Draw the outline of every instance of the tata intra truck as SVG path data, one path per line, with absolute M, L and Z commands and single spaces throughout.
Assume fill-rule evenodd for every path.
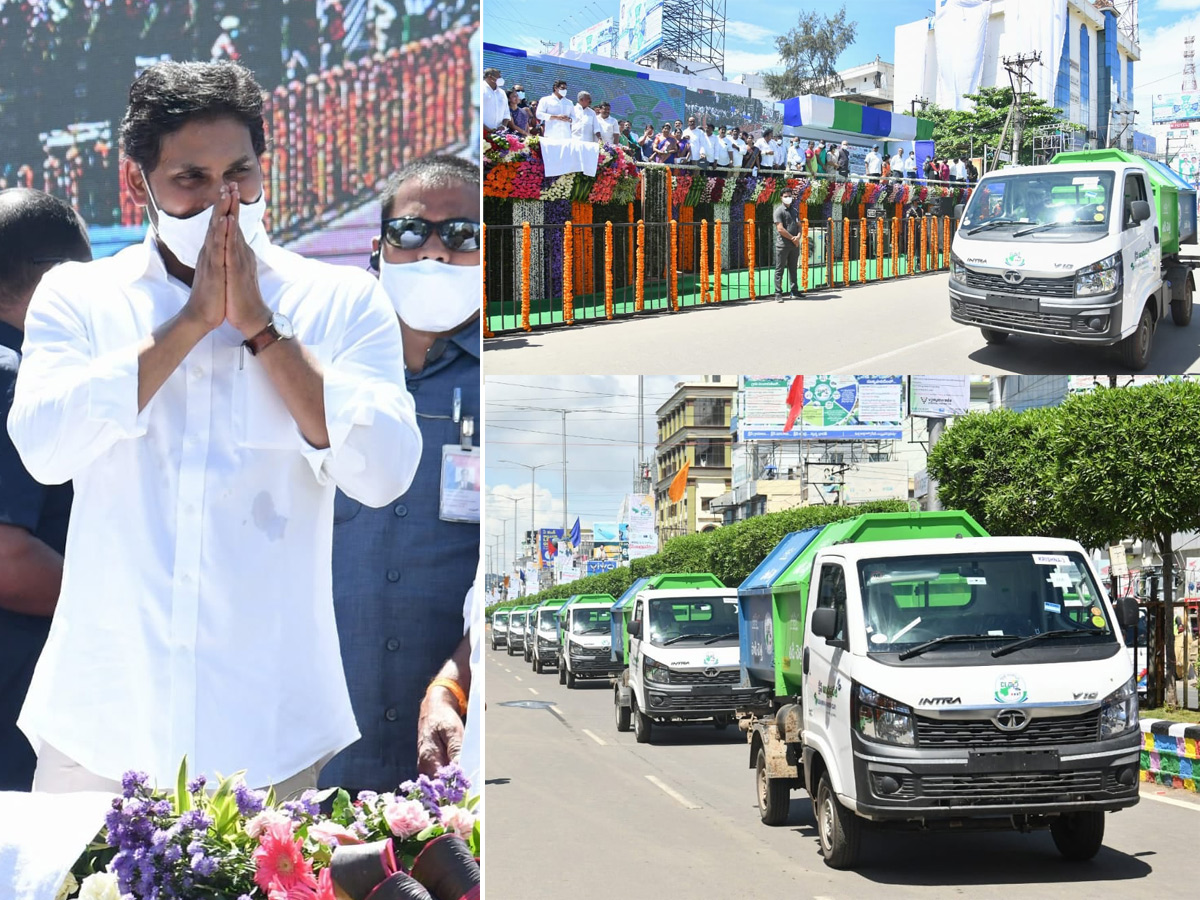
M 558 661 L 559 683 L 572 690 L 580 678 L 609 677 L 623 670 L 623 665 L 614 664 L 611 659 L 611 609 L 615 599 L 610 594 L 583 594 L 574 596 L 559 610 L 559 629 L 560 651 Z
M 509 612 L 506 608 L 494 612 L 492 616 L 491 640 L 491 649 L 494 650 L 507 646 L 507 637 Z

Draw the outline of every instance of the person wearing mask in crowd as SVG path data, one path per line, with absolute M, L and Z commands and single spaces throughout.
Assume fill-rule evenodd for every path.
M 195 773 L 244 771 L 251 786 L 275 785 L 280 797 L 315 787 L 322 764 L 359 737 L 342 668 L 332 600 L 331 545 L 335 488 L 367 506 L 381 506 L 407 491 L 421 454 L 421 438 L 404 378 L 401 330 L 385 293 L 367 273 L 311 260 L 272 245 L 265 229 L 263 90 L 246 69 L 230 64 L 162 62 L 148 67 L 134 80 L 120 131 L 125 183 L 134 203 L 148 208 L 152 226 L 144 242 L 92 263 L 67 263 L 45 274 L 30 303 L 21 365 L 7 425 L 25 466 L 42 484 L 73 483 L 75 493 L 58 607 L 18 722 L 39 756 L 33 789 L 51 792 L 90 790 L 120 793 L 122 772 L 139 769 L 160 785 L 172 784 L 184 756 Z
M 840 152 L 840 147 L 829 143 L 826 148 L 825 163 L 825 172 L 832 179 L 836 177 L 838 172 L 838 163 Z
M 848 142 L 843 139 L 838 150 L 837 161 L 837 174 L 843 179 L 848 179 L 850 170 L 850 155 Z
M 0 560 L 0 721 L 0 791 L 30 791 L 37 757 L 17 725 L 18 716 L 47 635 L 60 589 L 72 494 L 70 483 L 45 486 L 34 479 L 23 465 L 5 427 L 21 360 L 21 352 L 27 307 L 43 274 L 62 261 L 90 262 L 91 250 L 85 225 L 70 205 L 45 193 L 27 188 L 0 189 Z
M 890 160 L 890 170 L 892 178 L 898 179 L 903 177 L 904 169 L 904 159 L 902 147 L 897 147 Z
M 806 173 L 810 178 L 816 174 L 817 168 L 817 151 L 815 142 L 810 140 L 807 144 L 804 154 L 804 159 L 803 166 Z
M 748 145 L 745 134 L 735 129 L 729 140 L 729 146 L 731 161 L 731 166 L 735 169 L 739 169 L 745 167 L 745 158 Z
M 513 90 L 516 94 L 518 98 L 518 105 L 522 108 L 528 108 L 528 102 L 526 99 L 525 92 L 521 84 L 515 84 Z
M 588 143 L 601 143 L 601 130 L 596 112 L 591 106 L 592 99 L 590 93 L 585 90 L 577 93 L 577 102 L 573 108 L 572 134 L 576 139 Z
M 508 93 L 508 117 L 511 129 L 516 133 L 524 137 L 529 135 L 528 126 L 531 118 L 529 110 L 520 106 L 517 93 L 515 90 Z
M 779 170 L 785 169 L 786 164 L 786 150 L 781 133 L 774 136 L 772 143 L 773 156 L 772 157 L 772 168 Z
M 732 160 L 731 151 L 731 140 L 728 135 L 726 126 L 721 126 L 715 142 L 716 160 L 717 166 L 723 169 L 729 169 Z
M 943 182 L 949 182 L 950 178 L 950 170 L 948 162 L 945 158 L 940 161 L 939 172 L 939 179 Z
M 775 276 L 775 300 L 783 303 L 784 297 L 782 290 L 784 269 L 788 271 L 792 289 L 791 293 L 794 298 L 800 296 L 797 272 L 800 239 L 799 235 L 800 229 L 798 212 L 795 207 L 793 189 L 785 187 L 781 195 L 782 204 L 775 209 L 773 217 L 776 235 L 775 240 L 776 261 Z
M 638 142 L 641 154 L 642 161 L 655 161 L 654 150 L 654 146 L 656 138 L 653 125 L 648 123 L 645 128 L 641 137 Z
M 559 79 L 554 82 L 551 94 L 541 98 L 536 103 L 536 118 L 544 124 L 545 137 L 550 140 L 559 141 L 569 141 L 572 136 L 573 113 L 574 105 L 566 99 L 567 81 Z
M 868 178 L 875 181 L 879 181 L 882 177 L 882 159 L 880 155 L 878 146 L 874 145 L 867 154 L 865 159 L 866 167 L 866 174 Z
M 688 116 L 687 125 L 677 136 L 687 140 L 688 153 L 686 157 L 681 153 L 680 162 L 690 162 L 695 165 L 700 165 L 700 152 L 702 148 L 702 142 L 703 130 L 697 126 L 696 116 Z M 676 128 L 679 132 L 678 123 Z
M 654 144 L 654 161 L 659 163 L 670 164 L 674 162 L 677 149 L 677 143 L 669 123 L 664 123 L 661 133 Z
M 754 146 L 758 153 L 757 166 L 763 169 L 769 169 L 773 167 L 774 163 L 774 153 L 773 130 L 769 127 L 763 130 L 762 136 L 755 141 Z
M 619 124 L 617 120 L 611 117 L 611 105 L 605 100 L 599 106 L 597 110 L 597 127 L 600 135 L 598 143 L 605 144 L 615 143 L 619 130 Z
M 617 142 L 633 160 L 641 160 L 641 152 L 639 142 L 632 136 L 632 123 L 628 120 L 619 120 L 618 125 Z
M 789 144 L 787 152 L 787 169 L 793 171 L 799 171 L 803 168 L 805 156 L 798 137 L 793 136 Z
M 479 492 L 460 489 L 446 478 L 447 468 L 476 466 L 480 444 L 480 400 L 481 300 L 479 167 L 449 155 L 426 157 L 404 165 L 388 182 L 381 196 L 381 233 L 372 239 L 371 264 L 396 313 L 402 337 L 405 375 L 423 437 L 420 461 L 409 491 L 378 509 L 369 509 L 339 491 L 335 503 L 333 550 L 334 598 L 343 665 L 362 738 L 335 757 L 322 773 L 321 786 L 345 786 L 354 797 L 359 790 L 384 791 L 448 761 L 460 738 L 465 707 L 459 700 L 470 690 L 460 675 L 432 681 L 445 661 L 462 652 L 461 599 L 470 588 L 474 572 L 461 564 L 479 553 Z M 419 738 L 418 721 L 423 709 L 431 732 Z
M 716 137 L 714 133 L 714 126 L 710 123 L 706 122 L 702 130 L 694 137 L 698 144 L 698 165 L 703 169 L 709 169 L 716 165 L 717 152 L 716 143 Z
M 967 179 L 969 183 L 973 184 L 977 182 L 979 178 L 978 170 L 974 163 L 973 159 L 968 158 L 965 164 Z
M 931 157 L 925 160 L 924 169 L 925 180 L 937 180 L 937 175 L 936 160 Z
M 544 127 L 545 133 L 540 142 L 545 175 L 551 177 L 573 172 L 582 172 L 594 177 L 598 161 L 599 149 L 594 130 L 587 139 L 579 137 L 578 128 L 589 127 L 576 118 L 576 105 L 566 98 L 567 84 L 565 80 L 559 79 L 553 83 L 553 93 L 540 99 L 537 104 L 536 115 Z M 595 123 L 595 114 L 588 108 L 586 113 L 590 123 Z M 590 96 L 582 92 L 587 97 L 590 106 Z
M 904 168 L 904 175 L 905 179 L 911 181 L 916 177 L 917 165 L 914 151 L 911 149 L 905 159 Z
M 688 137 L 685 131 L 677 128 L 674 134 L 675 142 L 677 146 L 675 154 L 675 162 L 682 164 L 689 164 L 692 160 L 693 150 Z
M 955 175 L 956 179 L 959 183 L 965 183 L 967 178 L 966 161 L 960 157 L 957 160 L 957 166 Z
M 492 131 L 500 128 L 509 122 L 509 99 L 502 89 L 504 82 L 499 69 L 492 67 L 486 69 L 483 74 L 482 101 L 482 112 L 483 124 L 485 131 Z

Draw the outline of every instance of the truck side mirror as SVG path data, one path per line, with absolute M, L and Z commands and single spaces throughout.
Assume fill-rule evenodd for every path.
M 1136 225 L 1151 218 L 1151 210 L 1148 201 L 1142 200 L 1134 200 L 1131 205 L 1131 220 Z
M 635 620 L 631 620 L 629 624 L 629 635 L 640 640 L 642 636 L 642 622 Z
M 1138 604 L 1134 598 L 1128 597 L 1118 599 L 1116 606 L 1116 613 L 1119 624 L 1124 628 L 1134 627 L 1138 624 L 1139 612 Z
M 813 610 L 812 629 L 814 635 L 827 639 L 835 637 L 838 631 L 838 617 L 836 608 L 824 607 Z
M 959 204 L 955 205 L 953 212 L 953 217 L 957 220 L 961 220 L 963 213 L 965 209 L 965 204 Z

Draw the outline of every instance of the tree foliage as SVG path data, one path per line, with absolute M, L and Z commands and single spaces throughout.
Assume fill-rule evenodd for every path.
M 856 506 L 807 506 L 754 517 L 711 532 L 686 535 L 669 540 L 658 554 L 634 560 L 631 565 L 550 588 L 529 596 L 494 605 L 487 610 L 539 603 L 543 600 L 561 598 L 584 593 L 607 593 L 618 598 L 636 579 L 665 573 L 710 572 L 730 587 L 737 587 L 788 533 L 867 513 L 908 511 L 907 503 L 892 500 L 867 503 Z
M 799 13 L 797 26 L 774 40 L 783 65 L 783 72 L 779 75 L 768 73 L 764 75 L 765 86 L 773 96 L 782 99 L 808 94 L 827 94 L 843 85 L 836 68 L 836 61 L 844 50 L 855 42 L 858 23 L 847 20 L 845 5 L 834 16 L 820 16 L 815 12 Z
M 952 110 L 930 103 L 919 117 L 932 121 L 934 125 L 933 139 L 938 157 L 967 157 L 973 148 L 976 156 L 982 156 L 982 149 L 985 144 L 994 152 L 999 143 L 1012 100 L 1013 93 L 1011 87 L 982 87 L 977 94 L 964 95 L 974 102 L 974 110 Z M 1024 122 L 1019 162 L 1032 164 L 1034 132 L 1038 127 L 1056 125 L 1066 130 L 1081 130 L 1082 126 L 1061 120 L 1061 111 L 1032 94 L 1023 93 L 1020 106 Z M 1002 150 L 1011 151 L 1012 134 L 1011 127 Z

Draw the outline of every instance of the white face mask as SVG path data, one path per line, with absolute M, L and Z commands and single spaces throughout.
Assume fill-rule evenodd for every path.
M 426 259 L 412 263 L 396 264 L 381 260 L 380 282 L 401 319 L 410 327 L 422 331 L 438 333 L 452 330 L 480 311 L 482 299 L 482 267 L 450 265 L 436 260 Z
M 153 226 L 159 238 L 168 248 L 180 263 L 190 268 L 196 268 L 200 252 L 203 247 L 215 205 L 187 218 L 178 218 L 165 213 L 156 202 L 149 188 L 148 180 L 143 172 L 148 197 L 156 214 L 157 224 Z M 247 243 L 252 243 L 259 234 L 264 232 L 262 221 L 265 210 L 265 192 L 260 192 L 260 198 L 252 203 L 242 203 L 238 212 L 240 229 Z
M 789 206 L 793 203 L 793 198 L 789 197 L 780 198 L 785 206 Z
M 560 98 L 565 97 L 566 91 L 565 89 L 560 89 L 554 92 Z
M 495 84 L 497 88 L 503 87 L 505 85 L 505 81 L 503 77 L 501 77 L 496 79 Z

